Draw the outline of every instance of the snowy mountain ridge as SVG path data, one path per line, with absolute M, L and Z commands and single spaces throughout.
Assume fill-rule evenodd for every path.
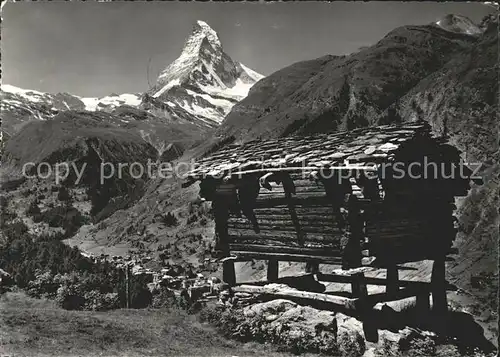
M 476 24 L 468 18 L 460 15 L 449 14 L 435 22 L 435 25 L 445 30 L 452 32 L 465 34 L 475 36 L 482 34 L 483 30 Z
M 92 111 L 101 110 L 111 110 L 122 105 L 128 105 L 136 107 L 141 103 L 140 95 L 136 94 L 130 94 L 126 93 L 118 95 L 115 94 L 99 98 L 97 97 L 83 97 L 67 93 L 61 93 L 53 94 L 31 89 L 25 89 L 4 83 L 1 87 L 1 91 L 5 93 L 9 93 L 11 98 L 3 98 L 2 103 L 8 105 L 9 103 L 14 104 L 20 100 L 25 100 L 34 103 L 44 104 L 54 110 L 73 110 L 71 109 Z
M 85 105 L 85 109 L 90 111 L 101 110 L 108 111 L 106 110 L 111 110 L 122 105 L 128 105 L 134 107 L 140 106 L 141 100 L 141 96 L 137 94 L 122 93 L 124 94 L 106 96 L 101 98 L 93 97 L 78 97 Z

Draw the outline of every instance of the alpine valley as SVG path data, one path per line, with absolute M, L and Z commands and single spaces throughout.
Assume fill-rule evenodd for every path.
M 179 57 L 162 71 L 155 84 L 146 93 L 135 93 L 111 94 L 102 98 L 92 97 L 81 97 L 67 93 L 50 94 L 3 84 L 1 90 L 2 130 L 7 139 L 17 133 L 28 123 L 35 121 L 58 120 L 58 113 L 69 111 L 81 111 L 94 112 L 93 116 L 139 134 L 144 140 L 156 148 L 160 156 L 174 145 L 179 153 L 194 144 L 219 125 L 235 104 L 246 96 L 250 88 L 264 76 L 233 60 L 225 53 L 217 34 L 209 25 L 202 21 L 197 21 L 191 34 L 187 39 Z M 44 125 L 40 122 L 35 125 Z
M 2 209 L 4 217 L 20 217 L 31 232 L 61 234 L 67 243 L 89 253 L 125 255 L 132 253 L 156 257 L 162 254 L 175 262 L 202 264 L 209 255 L 215 231 L 209 205 L 197 197 L 198 187 L 181 188 L 182 179 L 175 177 L 134 179 L 127 177 L 112 179 L 102 185 L 94 179 L 101 162 L 134 162 L 187 160 L 215 151 L 222 146 L 254 140 L 352 129 L 372 125 L 424 120 L 429 122 L 436 134 L 448 136 L 450 143 L 462 151 L 467 161 L 481 163 L 484 184 L 473 188 L 468 197 L 456 202 L 459 214 L 458 258 L 448 266 L 449 280 L 467 293 L 452 298 L 455 304 L 474 310 L 490 338 L 499 332 L 491 322 L 496 313 L 498 230 L 499 155 L 498 144 L 498 71 L 498 14 L 493 14 L 477 25 L 464 16 L 449 15 L 432 24 L 396 28 L 372 45 L 347 55 L 329 55 L 292 64 L 265 77 L 233 59 L 226 53 L 216 32 L 205 22 L 197 21 L 178 58 L 163 70 L 152 87 L 144 93 L 114 94 L 101 98 L 84 98 L 66 93 L 50 94 L 2 84 L 2 189 L 4 193 Z M 87 173 L 77 186 L 72 179 L 57 185 L 51 179 L 22 178 L 20 174 L 24 162 L 51 162 L 65 161 L 88 165 Z M 43 221 L 37 223 L 25 208 L 35 204 L 42 213 L 51 214 L 66 210 L 79 212 L 85 219 L 53 225 Z M 242 264 L 237 272 L 243 280 L 255 278 L 249 265 Z M 403 278 L 420 279 L 409 270 L 401 273 Z M 175 224 L 167 220 L 171 215 L 175 216 Z

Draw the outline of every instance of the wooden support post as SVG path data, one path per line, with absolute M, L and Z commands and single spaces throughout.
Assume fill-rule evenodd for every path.
M 279 261 L 275 259 L 269 259 L 268 261 L 267 274 L 267 280 L 270 282 L 275 282 L 278 280 L 279 274 Z
M 364 279 L 364 273 L 356 273 L 358 274 L 353 274 L 351 277 L 351 286 L 352 296 L 358 298 L 362 299 L 368 296 L 366 283 Z
M 215 219 L 215 235 L 216 241 L 215 250 L 221 252 L 223 256 L 229 256 L 229 245 L 230 241 L 227 234 L 228 228 L 227 226 L 228 222 L 231 201 L 234 197 L 235 193 L 229 190 L 230 195 L 226 192 L 223 194 L 217 194 L 212 203 Z
M 348 199 L 347 203 L 348 211 L 348 216 L 349 238 L 347 243 L 343 250 L 342 256 L 343 260 L 342 268 L 345 269 L 356 268 L 362 266 L 361 240 L 364 240 L 363 228 L 364 226 L 364 220 L 357 197 L 351 194 Z
M 390 295 L 395 294 L 398 292 L 399 288 L 399 278 L 398 269 L 396 265 L 387 267 L 387 282 L 386 293 Z
M 304 233 L 302 230 L 294 204 L 292 198 L 296 191 L 295 185 L 289 174 L 283 174 L 281 179 L 287 202 L 287 204 L 292 222 L 295 228 L 299 245 L 302 246 L 304 245 Z
M 431 283 L 433 306 L 433 312 L 441 313 L 445 313 L 447 310 L 446 280 L 445 275 L 445 257 L 434 260 L 432 271 Z
M 379 337 L 377 324 L 376 319 L 371 316 L 370 312 L 369 312 L 363 315 L 363 330 L 365 337 L 366 341 L 376 343 L 379 341 Z
M 319 272 L 319 263 L 313 262 L 307 262 L 306 265 L 305 272 L 308 273 L 315 274 Z
M 126 308 L 130 308 L 130 295 L 131 297 L 130 290 L 130 274 L 131 266 L 128 264 L 126 264 L 125 270 L 126 288 Z
M 223 281 L 227 283 L 230 286 L 235 286 L 236 284 L 236 276 L 235 272 L 234 261 L 232 260 L 227 260 L 223 262 Z

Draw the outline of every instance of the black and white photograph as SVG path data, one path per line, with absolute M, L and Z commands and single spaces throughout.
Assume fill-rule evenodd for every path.
M 1 1 L 0 262 L 0 357 L 253 357 L 497 357 L 499 333 L 500 118 L 499 105 L 499 2 L 365 1 Z

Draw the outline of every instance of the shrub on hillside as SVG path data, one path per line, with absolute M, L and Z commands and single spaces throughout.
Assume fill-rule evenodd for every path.
M 208 220 L 212 218 L 211 213 L 211 208 L 207 201 L 196 200 L 198 201 L 189 202 L 188 207 L 188 213 L 189 215 L 187 219 L 187 225 L 195 222 L 199 222 L 204 227 L 208 222 Z
M 62 285 L 57 289 L 56 301 L 59 306 L 64 309 L 69 310 L 82 310 L 85 304 L 85 299 L 82 294 L 76 286 Z
M 35 273 L 37 277 L 33 280 L 28 282 L 26 291 L 29 296 L 39 298 L 45 298 L 52 299 L 56 298 L 58 289 L 60 287 L 60 283 L 54 280 L 54 275 L 47 271 L 42 273 L 39 272 Z
M 62 308 L 69 309 L 81 309 L 104 310 L 125 306 L 125 281 L 123 272 L 108 262 L 96 263 L 81 254 L 78 248 L 69 246 L 61 242 L 56 236 L 43 236 L 35 237 L 29 234 L 27 227 L 20 221 L 4 225 L 5 240 L 0 242 L 0 267 L 12 275 L 16 284 L 21 288 L 26 288 L 27 293 L 33 297 L 55 299 Z M 130 282 L 131 308 L 143 308 L 151 305 L 152 297 L 147 287 L 147 282 L 145 278 L 140 276 L 132 276 Z
M 170 308 L 178 306 L 177 299 L 173 291 L 164 286 L 159 288 L 152 291 L 152 301 L 151 306 L 154 308 Z
M 23 178 L 7 181 L 3 183 L 2 182 L 1 189 L 7 191 L 12 191 L 16 189 L 26 181 L 26 178 L 22 177 Z
M 59 193 L 58 191 L 57 199 L 61 201 L 69 201 L 71 200 L 71 196 L 67 188 L 63 186 L 59 188 Z
M 28 207 L 25 212 L 26 216 L 36 216 L 40 214 L 41 212 L 40 208 L 39 208 L 37 203 L 34 201 L 32 201 Z
M 170 212 L 167 213 L 167 214 L 163 216 L 162 222 L 167 226 L 169 227 L 178 225 L 178 220 L 174 214 Z
M 14 222 L 5 224 L 5 222 L 2 226 L 2 231 L 4 235 L 10 238 L 19 238 L 21 237 L 28 232 L 28 228 L 24 223 L 23 221 L 19 220 Z
M 120 307 L 119 293 L 103 293 L 97 290 L 92 290 L 84 293 L 84 302 L 83 309 L 93 311 L 103 311 L 116 309 Z
M 12 224 L 6 225 L 4 232 L 7 240 L 4 244 L 0 245 L 0 267 L 12 274 L 18 286 L 25 287 L 31 281 L 36 279 L 38 271 L 49 271 L 53 274 L 60 273 L 67 273 L 73 271 L 92 271 L 94 267 L 92 261 L 81 255 L 78 249 L 69 247 L 54 237 L 48 236 L 33 237 L 27 233 L 27 227 L 21 222 L 17 222 Z
M 124 305 L 124 299 L 120 300 L 120 291 L 123 295 L 124 285 L 120 283 L 119 274 L 115 274 L 103 271 L 94 273 L 79 273 L 75 271 L 64 274 L 53 274 L 49 271 L 43 272 L 37 270 L 35 280 L 28 282 L 26 291 L 29 296 L 37 298 L 42 298 L 55 299 L 59 306 L 65 309 L 72 310 L 86 310 L 99 311 L 115 309 Z
M 147 287 L 147 283 L 141 275 L 135 275 L 130 281 L 130 307 L 135 308 L 145 308 L 151 305 L 152 301 L 152 295 Z
M 87 223 L 87 221 L 83 215 L 75 208 L 71 206 L 56 206 L 58 207 L 51 208 L 39 214 L 40 218 L 34 217 L 35 221 L 39 220 L 47 223 L 51 227 L 62 227 L 65 231 L 66 237 L 72 236 L 81 226 Z

